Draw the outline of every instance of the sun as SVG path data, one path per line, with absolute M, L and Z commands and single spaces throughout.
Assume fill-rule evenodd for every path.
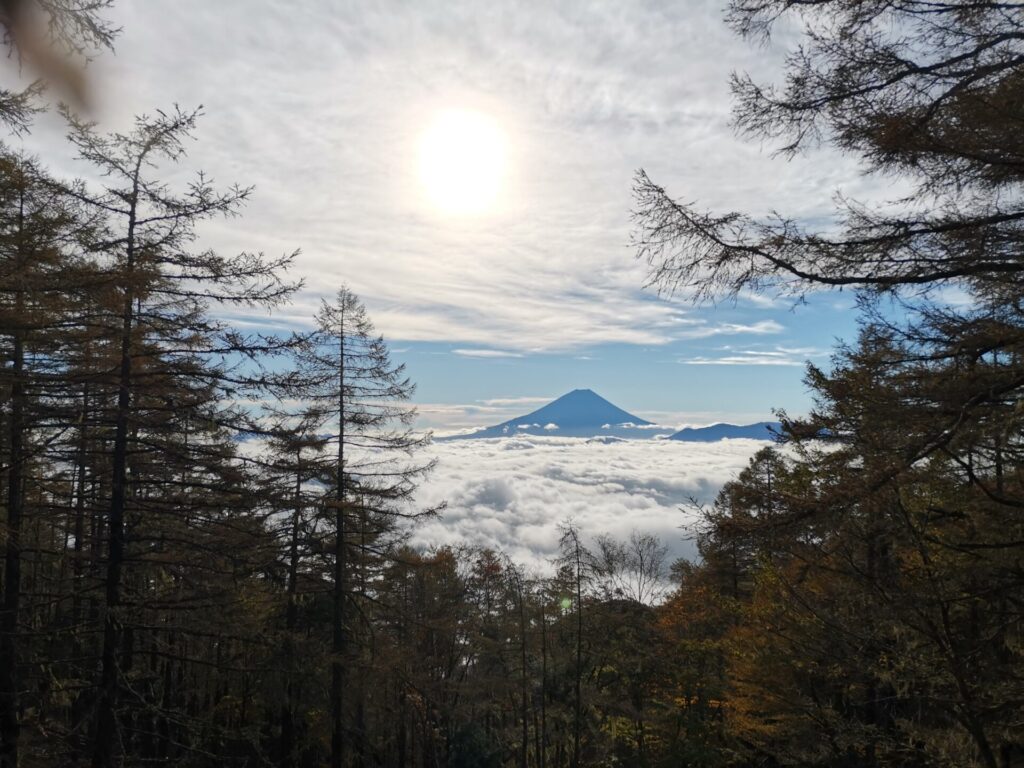
M 505 170 L 505 137 L 497 122 L 483 113 L 464 109 L 453 109 L 438 113 L 421 134 L 419 145 L 419 178 L 432 203 L 446 213 L 461 215 L 481 214 L 493 209 L 499 194 Z

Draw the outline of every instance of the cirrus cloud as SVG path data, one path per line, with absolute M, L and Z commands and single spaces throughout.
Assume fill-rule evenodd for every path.
M 507 350 L 491 349 L 482 348 L 474 349 L 464 349 L 460 348 L 451 350 L 453 354 L 466 357 L 487 358 L 495 359 L 498 358 L 520 358 L 524 356 L 520 353 L 512 352 Z
M 742 41 L 721 21 L 723 0 L 560 3 L 454 0 L 378 5 L 309 0 L 148 0 L 114 4 L 110 18 L 123 29 L 116 56 L 101 56 L 94 67 L 100 128 L 122 130 L 139 114 L 175 103 L 208 108 L 188 165 L 166 171 L 168 180 L 181 182 L 185 167 L 205 168 L 216 181 L 257 186 L 241 227 L 236 220 L 204 223 L 203 242 L 230 253 L 242 248 L 278 253 L 304 249 L 294 268 L 308 286 L 283 321 L 306 325 L 318 300 L 344 282 L 365 299 L 379 328 L 388 338 L 411 342 L 445 342 L 513 352 L 582 351 L 601 343 L 652 345 L 723 335 L 779 333 L 778 323 L 690 312 L 641 290 L 646 270 L 630 255 L 631 178 L 643 166 L 675 196 L 718 209 L 767 214 L 772 206 L 811 221 L 830 214 L 832 192 L 841 185 L 851 197 L 867 200 L 890 194 L 890 189 L 860 172 L 854 158 L 822 153 L 780 164 L 763 148 L 741 141 L 730 128 L 729 74 L 736 69 L 778 76 L 785 49 L 795 39 L 784 22 L 762 49 Z M 508 136 L 507 183 L 493 212 L 472 219 L 441 215 L 425 196 L 418 179 L 420 135 L 437 113 L 454 107 L 474 109 L 494 117 Z M 25 151 L 42 153 L 59 173 L 90 174 L 90 169 L 71 160 L 62 121 L 50 115 L 22 140 Z M 761 306 L 761 299 L 743 295 L 739 304 Z

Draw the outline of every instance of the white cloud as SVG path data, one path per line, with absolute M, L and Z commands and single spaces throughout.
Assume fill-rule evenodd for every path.
M 802 366 L 805 362 L 798 360 L 762 354 L 755 355 L 725 355 L 713 358 L 705 357 L 697 357 L 679 360 L 680 363 L 688 365 L 727 365 L 750 366 Z
M 454 403 L 417 403 L 415 406 L 417 410 L 416 424 L 418 428 L 434 430 L 437 436 L 470 432 L 480 427 L 501 423 L 522 413 L 521 408 L 475 403 L 462 404 Z
M 867 201 L 893 191 L 860 173 L 854 158 L 816 154 L 781 163 L 765 148 L 737 139 L 730 128 L 729 72 L 748 69 L 766 77 L 778 72 L 782 44 L 792 42 L 783 29 L 763 49 L 738 39 L 721 21 L 722 0 L 675 3 L 560 3 L 454 0 L 359 7 L 322 0 L 150 0 L 114 4 L 112 21 L 123 28 L 115 56 L 101 56 L 93 68 L 101 127 L 123 130 L 134 115 L 174 104 L 207 106 L 189 161 L 167 175 L 181 179 L 187 168 L 205 168 L 216 181 L 257 186 L 243 219 L 209 222 L 202 227 L 203 242 L 228 252 L 258 248 L 272 254 L 303 248 L 294 272 L 307 280 L 306 290 L 279 320 L 306 324 L 317 300 L 343 281 L 364 298 L 381 333 L 397 341 L 444 341 L 512 352 L 583 350 L 600 342 L 658 346 L 676 339 L 780 332 L 772 322 L 705 322 L 706 316 L 640 291 L 645 271 L 629 252 L 632 173 L 642 166 L 674 196 L 718 210 L 779 211 L 811 219 L 829 213 L 834 188 Z M 475 108 L 498 119 L 509 139 L 508 180 L 494 214 L 465 220 L 441 216 L 426 202 L 417 178 L 418 135 L 437 112 L 453 107 Z M 61 121 L 49 115 L 19 145 L 67 173 L 90 173 L 71 160 Z
M 459 356 L 491 359 L 498 358 L 520 358 L 524 355 L 506 350 L 488 349 L 453 349 L 452 353 Z
M 677 334 L 676 338 L 693 340 L 723 335 L 740 335 L 744 334 L 755 335 L 778 334 L 784 331 L 785 327 L 776 321 L 772 320 L 765 320 L 750 324 L 726 323 L 715 325 L 703 325 Z
M 434 443 L 417 458 L 437 458 L 436 469 L 421 482 L 412 501 L 414 510 L 448 504 L 438 516 L 411 524 L 411 544 L 424 548 L 464 544 L 489 547 L 508 553 L 513 559 L 541 572 L 550 568 L 550 559 L 557 554 L 560 524 L 571 519 L 579 526 L 587 543 L 603 533 L 624 539 L 634 530 L 657 535 L 667 546 L 672 557 L 695 558 L 697 550 L 687 530 L 695 522 L 691 501 L 711 503 L 724 483 L 734 478 L 767 442 L 742 439 L 703 444 L 663 440 L 635 440 L 607 437 L 580 439 L 549 436 L 516 435 L 511 437 Z M 257 457 L 267 448 L 263 440 L 255 439 L 238 444 L 240 454 Z
M 486 406 L 528 406 L 538 404 L 545 404 L 555 399 L 555 396 L 524 396 L 520 397 L 509 397 L 493 398 L 477 401 Z
M 697 356 L 678 360 L 679 364 L 692 365 L 764 366 L 784 366 L 803 367 L 808 360 L 826 355 L 828 351 L 815 348 L 792 348 L 779 346 L 772 349 L 748 349 L 736 350 L 729 347 L 722 348 L 722 354 L 711 356 Z
M 447 499 L 449 506 L 442 516 L 418 526 L 412 540 L 420 546 L 467 543 L 503 549 L 516 559 L 544 569 L 557 548 L 559 523 L 569 517 L 577 522 L 588 539 L 603 533 L 624 537 L 633 529 L 657 534 L 668 544 L 674 556 L 694 556 L 693 546 L 680 528 L 689 518 L 679 509 L 692 498 L 711 501 L 723 483 L 733 478 L 765 442 L 746 440 L 699 444 L 670 441 L 594 440 L 516 435 L 510 438 L 460 441 L 433 445 L 432 450 L 439 460 L 436 470 L 417 491 L 417 504 L 430 505 Z

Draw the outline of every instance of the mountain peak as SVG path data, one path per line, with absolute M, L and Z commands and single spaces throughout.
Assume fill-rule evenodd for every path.
M 589 437 L 612 434 L 618 431 L 628 431 L 654 425 L 616 406 L 590 389 L 581 388 L 569 391 L 541 408 L 524 415 L 461 437 L 497 437 L 521 434 L 539 434 L 576 437 Z M 644 437 L 652 436 L 649 430 L 645 430 Z
M 551 423 L 557 424 L 559 429 L 593 427 L 600 428 L 607 424 L 612 425 L 628 424 L 639 425 L 646 425 L 650 423 L 616 406 L 590 389 L 575 389 L 565 394 L 539 409 L 519 419 L 515 419 L 508 423 L 526 422 L 530 423 L 539 422 L 542 426 Z
M 570 391 L 553 400 L 549 405 L 556 403 L 570 401 L 587 401 L 607 403 L 608 401 L 590 389 L 578 388 Z

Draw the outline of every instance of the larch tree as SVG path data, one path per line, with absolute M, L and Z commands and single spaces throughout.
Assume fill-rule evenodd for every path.
M 71 185 L 66 190 L 85 207 L 104 215 L 103 230 L 92 245 L 119 300 L 112 316 L 98 319 L 117 347 L 115 399 L 109 415 L 112 431 L 103 608 L 104 626 L 92 765 L 103 768 L 114 763 L 119 742 L 118 699 L 122 686 L 119 656 L 125 624 L 122 605 L 126 556 L 126 515 L 141 513 L 138 500 L 131 498 L 138 486 L 130 476 L 140 470 L 136 463 L 152 451 L 202 464 L 215 460 L 218 453 L 198 436 L 190 448 L 163 442 L 158 436 L 168 420 L 198 418 L 197 426 L 216 425 L 216 429 L 240 428 L 242 419 L 217 401 L 260 386 L 261 376 L 247 369 L 247 362 L 282 345 L 275 339 L 246 337 L 207 314 L 209 306 L 272 307 L 288 297 L 296 286 L 281 281 L 294 253 L 275 259 L 251 253 L 225 257 L 205 248 L 192 252 L 196 223 L 208 218 L 234 214 L 250 193 L 245 187 L 218 192 L 201 173 L 179 194 L 153 178 L 159 163 L 174 164 L 184 157 L 184 141 L 192 134 L 199 112 L 174 111 L 137 119 L 131 133 L 104 135 L 70 115 L 70 139 L 82 158 L 103 176 L 104 184 L 97 192 L 84 185 Z M 178 479 L 183 485 L 203 477 L 186 469 Z M 169 384 L 178 391 L 160 391 Z
M 1022 208 L 1017 190 L 1024 174 L 1024 150 L 1018 129 L 1024 115 L 1019 97 L 1021 58 L 1024 54 L 1018 4 L 934 2 L 814 2 L 736 0 L 729 5 L 729 20 L 741 35 L 755 39 L 766 37 L 783 16 L 792 15 L 804 26 L 805 43 L 786 60 L 784 88 L 759 84 L 747 76 L 734 76 L 735 123 L 744 136 L 783 142 L 781 152 L 792 155 L 823 143 L 862 158 L 870 173 L 898 175 L 917 188 L 902 207 L 876 210 L 842 200 L 835 213 L 843 229 L 835 235 L 810 231 L 785 215 L 761 222 L 741 212 L 711 213 L 676 202 L 642 172 L 637 176 L 637 246 L 651 267 L 650 280 L 665 291 L 685 290 L 710 300 L 753 289 L 798 296 L 823 286 L 850 286 L 883 290 L 960 281 L 991 289 L 1011 283 L 1024 267 L 1020 257 Z
M 36 162 L 4 150 L 0 158 L 0 335 L 4 364 L 0 371 L 3 412 L 3 458 L 6 517 L 2 607 L 0 611 L 0 767 L 18 765 L 20 702 L 18 668 L 22 666 L 17 639 L 22 630 L 20 613 L 22 550 L 28 498 L 40 487 L 29 467 L 53 460 L 53 432 L 62 426 L 60 403 L 67 392 L 66 358 L 76 340 L 73 329 L 81 317 L 81 304 L 74 301 L 74 286 L 85 274 L 80 265 L 79 238 L 84 235 L 88 222 L 75 201 L 58 189 Z
M 321 460 L 322 482 L 331 489 L 322 502 L 324 534 L 333 548 L 331 562 L 332 605 L 330 710 L 332 719 L 331 764 L 336 768 L 346 766 L 352 743 L 364 751 L 363 736 L 353 725 L 352 679 L 348 674 L 353 651 L 354 611 L 358 584 L 352 583 L 356 554 L 362 556 L 356 534 L 370 520 L 377 530 L 370 546 L 382 552 L 384 534 L 395 531 L 397 521 L 429 514 L 434 510 L 417 510 L 409 503 L 416 484 L 433 466 L 433 461 L 416 459 L 415 453 L 427 444 L 429 437 L 410 428 L 416 411 L 406 403 L 415 391 L 402 366 L 393 363 L 383 337 L 376 334 L 362 301 L 344 286 L 330 302 L 325 300 L 316 316 L 316 331 L 300 354 L 300 380 L 306 383 L 301 397 L 321 414 L 329 434 Z
M 572 697 L 573 701 L 571 763 L 572 768 L 579 768 L 582 759 L 584 718 L 583 689 L 584 667 L 584 597 L 590 586 L 597 568 L 593 555 L 583 543 L 580 529 L 571 520 L 560 527 L 560 556 L 557 562 L 571 590 L 571 597 L 567 600 L 572 609 L 573 632 Z
M 743 737 L 754 751 L 784 762 L 877 765 L 905 759 L 919 764 L 1012 765 L 1022 752 L 1010 712 L 1019 712 L 1021 650 L 1011 638 L 1022 627 L 1020 573 L 1003 560 L 1019 549 L 1021 431 L 1017 414 L 1024 391 L 1022 285 L 1024 266 L 1024 143 L 1024 30 L 1019 3 L 733 1 L 728 18 L 740 34 L 755 40 L 769 35 L 784 16 L 796 21 L 804 40 L 786 59 L 782 85 L 763 85 L 746 76 L 734 76 L 735 124 L 745 136 L 777 143 L 785 156 L 822 146 L 856 157 L 869 174 L 900 179 L 911 191 L 900 200 L 872 206 L 837 197 L 834 220 L 826 230 L 814 229 L 791 213 L 761 219 L 742 212 L 711 212 L 678 201 L 641 171 L 636 178 L 636 244 L 655 287 L 702 302 L 734 298 L 748 291 L 801 299 L 814 292 L 849 287 L 860 296 L 862 335 L 836 355 L 831 372 L 810 367 L 807 381 L 819 404 L 807 419 L 782 419 L 795 461 L 766 463 L 763 455 L 738 483 L 726 487 L 707 546 L 719 565 L 735 553 L 735 592 L 753 606 L 733 630 L 749 661 L 736 670 L 749 686 L 737 695 L 738 711 L 750 704 Z M 944 288 L 961 289 L 965 300 L 951 306 L 942 300 Z M 806 674 L 792 675 L 777 662 L 794 658 Z M 892 301 L 897 311 L 882 311 L 882 298 Z
M 271 497 L 273 507 L 278 511 L 280 522 L 276 532 L 280 540 L 281 560 L 283 564 L 285 597 L 283 639 L 281 646 L 281 662 L 285 693 L 281 706 L 278 757 L 280 765 L 286 768 L 300 763 L 304 750 L 299 735 L 304 730 L 300 708 L 302 681 L 300 657 L 302 642 L 300 627 L 300 606 L 309 587 L 305 569 L 310 556 L 311 529 L 320 495 L 317 456 L 323 453 L 327 438 L 317 432 L 323 424 L 323 416 L 314 409 L 306 408 L 295 413 L 285 409 L 273 415 L 274 421 L 269 427 L 268 450 L 262 464 L 270 473 L 269 481 L 261 485 L 262 493 Z M 302 655 L 308 666 L 310 650 L 304 647 Z

